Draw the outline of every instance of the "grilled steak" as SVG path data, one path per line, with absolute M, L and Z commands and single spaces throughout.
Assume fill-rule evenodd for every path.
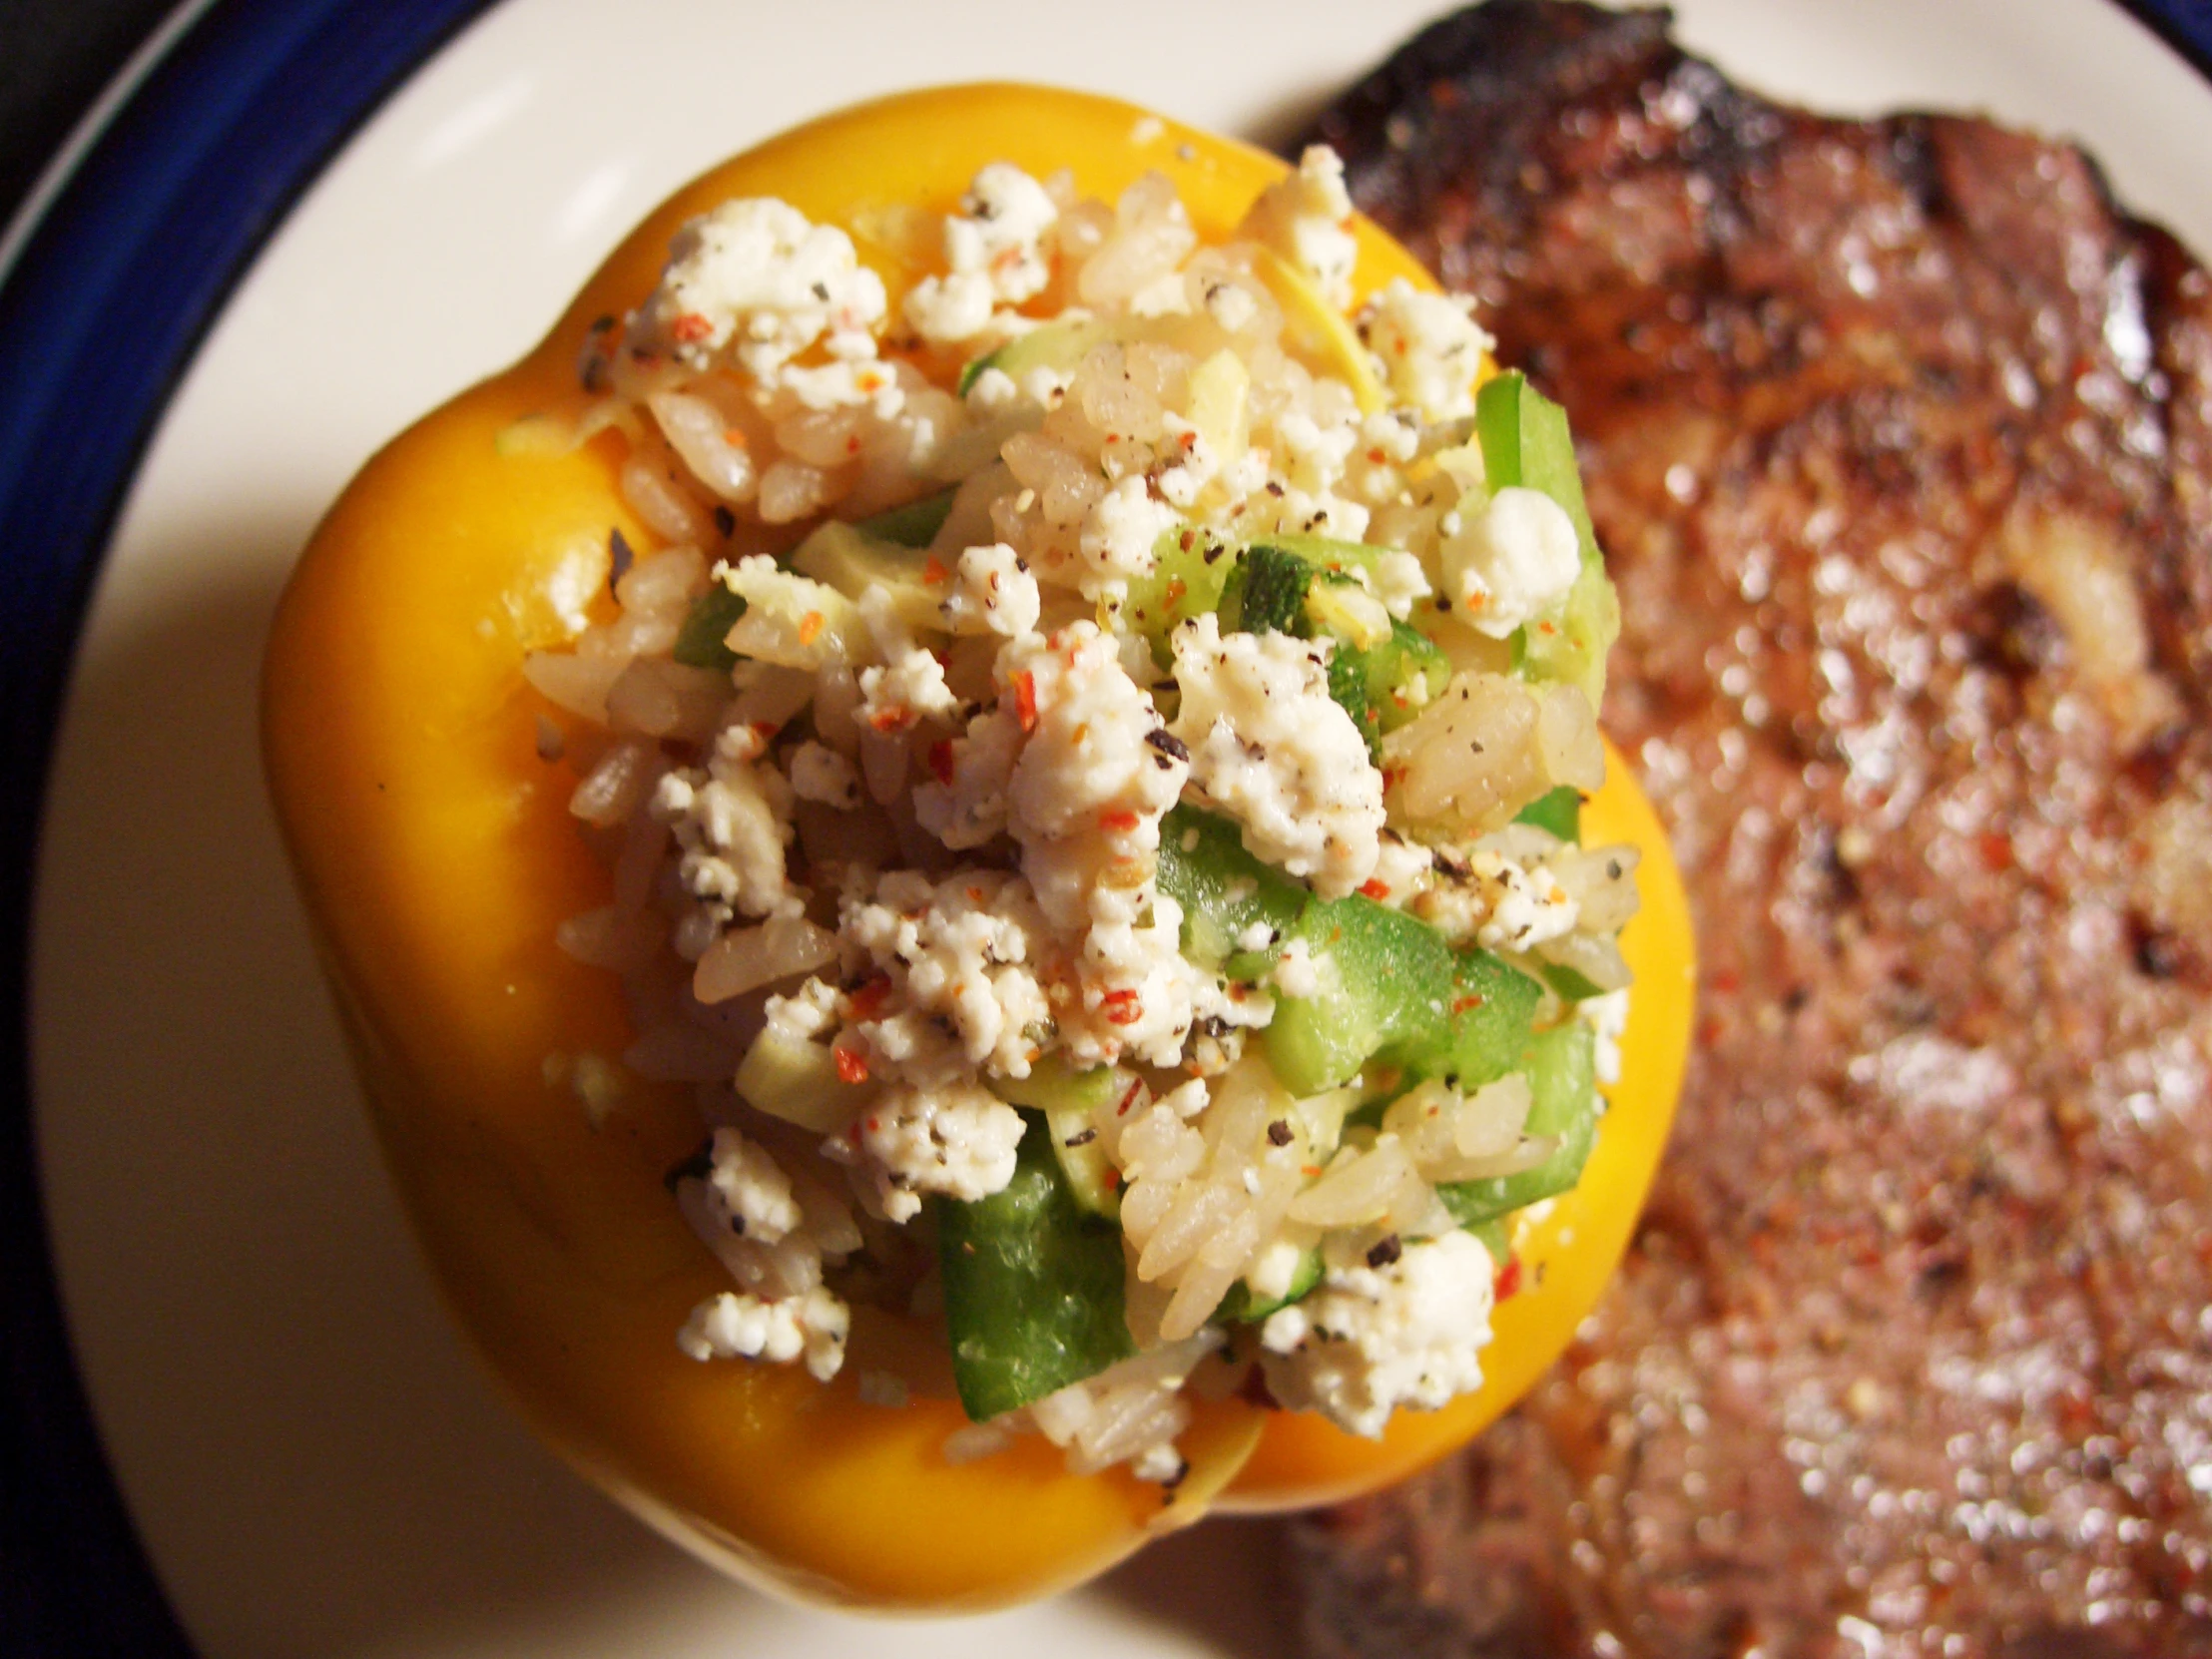
M 1570 410 L 1627 619 L 1605 715 L 1671 828 L 1701 925 L 1701 1021 L 1678 1134 L 1621 1278 L 1565 1363 L 1519 1411 L 1460 1458 L 1399 1490 L 1302 1525 L 1309 1644 L 1317 1655 L 1996 1656 L 2212 1655 L 2212 282 L 2173 239 L 2118 210 L 2082 153 L 1972 119 L 1830 120 L 1757 98 L 1671 44 L 1666 14 L 1501 0 L 1429 28 L 1324 118 L 1365 207 L 1480 304 L 1502 347 Z

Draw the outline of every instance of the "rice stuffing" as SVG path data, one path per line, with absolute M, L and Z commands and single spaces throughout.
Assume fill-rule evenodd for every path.
M 613 607 L 524 670 L 546 703 L 537 752 L 575 775 L 571 811 L 613 868 L 612 902 L 563 925 L 561 947 L 626 979 L 638 1037 L 614 1069 L 695 1088 L 702 1149 L 671 1175 L 672 1200 L 731 1278 L 671 1339 L 701 1363 L 802 1365 L 826 1382 L 844 1369 L 855 1300 L 940 1326 L 971 1426 L 946 1451 L 961 1459 L 1040 1432 L 1082 1473 L 1117 1465 L 1173 1488 L 1192 1390 L 1246 1388 L 1364 1435 L 1476 1387 L 1515 1212 L 1572 1184 L 1600 1114 L 1629 992 L 1615 936 L 1635 909 L 1633 851 L 1580 846 L 1575 806 L 1602 776 L 1594 713 L 1615 615 L 1554 408 L 1494 365 L 1467 303 L 1393 284 L 1355 306 L 1352 219 L 1336 157 L 1316 149 L 1218 246 L 1203 246 L 1167 178 L 1147 176 L 1110 204 L 998 163 L 924 230 L 935 270 L 894 300 L 844 233 L 773 200 L 727 202 L 684 229 L 653 294 L 589 336 L 572 436 L 617 435 L 624 501 L 658 544 L 609 546 Z M 971 1264 L 1012 1233 L 1057 1251 L 1064 1283 Z M 889 1406 L 946 1385 L 869 1356 L 860 1395 Z

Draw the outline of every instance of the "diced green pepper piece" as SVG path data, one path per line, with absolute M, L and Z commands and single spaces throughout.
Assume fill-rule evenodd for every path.
M 1262 1041 L 1271 1064 L 1290 1092 L 1303 1096 L 1341 1085 L 1372 1059 L 1402 1068 L 1415 1077 L 1450 1077 L 1469 1087 L 1510 1070 L 1527 1038 L 1529 1022 L 1541 993 L 1535 982 L 1484 950 L 1453 951 L 1439 931 L 1410 915 L 1357 895 L 1310 905 L 1291 937 L 1304 939 L 1317 961 L 1327 957 L 1323 988 L 1312 997 L 1281 996 Z
M 1305 533 L 1278 533 L 1266 537 L 1261 544 L 1302 560 L 1319 570 L 1348 575 L 1356 571 L 1375 575 L 1382 549 L 1362 543 Z
M 1088 1213 L 1110 1219 L 1119 1217 L 1119 1176 L 1100 1145 L 1095 1125 L 1098 1112 L 1125 1086 L 1128 1075 L 1106 1066 L 1076 1072 L 1055 1055 L 1035 1061 L 1027 1078 L 992 1078 L 990 1086 L 1001 1100 L 1042 1113 L 1061 1172 L 1078 1204 Z
M 1530 1135 L 1560 1135 L 1562 1144 L 1546 1163 L 1517 1175 L 1441 1185 L 1436 1191 L 1461 1226 L 1477 1226 L 1570 1189 L 1578 1180 L 1594 1141 L 1597 1115 L 1594 1032 L 1576 1020 L 1535 1035 L 1529 1042 L 1525 1066 L 1533 1098 L 1525 1130 Z
M 1193 961 L 1248 982 L 1262 976 L 1278 952 L 1275 945 L 1245 951 L 1237 941 L 1258 923 L 1281 938 L 1293 927 L 1312 896 L 1308 891 L 1249 852 L 1242 844 L 1241 832 L 1234 821 L 1186 806 L 1177 806 L 1162 819 L 1157 882 L 1161 891 L 1176 901 L 1183 911 L 1181 942 L 1183 953 Z
M 1580 792 L 1571 786 L 1562 785 L 1551 790 L 1531 802 L 1516 815 L 1515 822 L 1543 830 L 1563 841 L 1580 844 L 1579 823 L 1582 800 Z
M 1517 485 L 1541 490 L 1559 503 L 1575 526 L 1583 566 L 1555 622 L 1533 626 L 1516 643 L 1514 667 L 1532 678 L 1578 685 L 1596 708 L 1602 701 L 1606 656 L 1619 632 L 1618 604 L 1589 518 L 1565 411 L 1513 371 L 1486 381 L 1477 394 L 1476 430 L 1491 490 Z
M 1156 544 L 1153 570 L 1130 581 L 1120 617 L 1123 625 L 1147 637 L 1156 662 L 1164 668 L 1172 664 L 1169 637 L 1181 623 L 1219 609 L 1240 561 L 1235 547 L 1215 532 L 1193 527 L 1181 527 L 1164 533 Z
M 717 581 L 694 603 L 681 626 L 671 654 L 676 662 L 682 665 L 728 673 L 740 659 L 725 643 L 730 631 L 746 613 L 747 601 Z
M 1357 894 L 1339 900 L 1312 902 L 1290 935 L 1304 941 L 1320 969 L 1322 986 L 1313 997 L 1279 995 L 1275 1016 L 1262 1035 L 1265 1052 L 1279 1079 L 1292 1094 L 1303 1097 L 1339 1086 L 1355 1076 L 1372 1056 L 1387 1059 L 1444 1053 L 1450 1042 L 1448 1003 L 1455 965 L 1450 947 L 1438 930 L 1412 916 Z
M 1097 1374 L 1136 1351 L 1124 1317 L 1124 1261 L 1119 1228 L 1086 1213 L 1069 1190 L 1041 1114 L 1027 1112 L 1014 1177 L 1007 1188 L 980 1201 L 934 1200 L 940 1268 L 955 1384 L 967 1416 L 981 1422 Z
M 1581 1001 L 1603 994 L 1601 988 L 1578 970 L 1563 964 L 1545 964 L 1541 970 L 1544 978 L 1558 996 L 1569 1002 Z
M 957 488 L 948 488 L 856 521 L 855 527 L 870 537 L 905 547 L 919 549 L 929 545 L 948 516 Z

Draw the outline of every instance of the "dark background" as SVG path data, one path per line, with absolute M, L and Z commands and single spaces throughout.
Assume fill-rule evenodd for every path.
M 74 123 L 146 35 L 170 11 L 175 0 L 0 0 L 0 225 L 10 218 Z

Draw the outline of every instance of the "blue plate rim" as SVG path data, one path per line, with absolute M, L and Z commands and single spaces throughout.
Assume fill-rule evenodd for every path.
M 0 611 L 0 1648 L 15 1654 L 125 1654 L 137 1659 L 190 1659 L 193 1647 L 156 1577 L 106 1460 L 74 1363 L 47 1247 L 29 1094 L 28 938 L 39 826 L 55 731 L 87 605 L 116 519 L 164 406 L 231 292 L 302 193 L 387 96 L 493 0 L 196 0 L 171 17 L 101 99 L 0 244 L 15 251 L 0 273 L 0 568 L 9 584 Z M 2212 4 L 2205 0 L 2114 0 L 2211 82 Z M 82 441 L 33 450 L 66 402 Z M 128 335 L 100 324 L 118 314 L 135 319 Z

